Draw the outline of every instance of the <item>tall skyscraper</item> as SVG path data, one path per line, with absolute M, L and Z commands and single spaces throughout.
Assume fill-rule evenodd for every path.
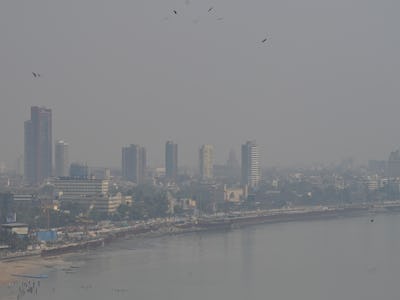
M 166 177 L 170 180 L 174 181 L 177 179 L 178 171 L 178 145 L 176 144 L 172 141 L 168 141 L 166 142 L 165 153 L 165 161 Z
M 209 180 L 213 178 L 214 153 L 214 149 L 212 145 L 207 144 L 203 145 L 202 145 L 199 151 L 199 162 L 200 176 L 202 180 Z
M 400 152 L 398 149 L 397 151 L 391 152 L 387 163 L 387 176 L 391 178 L 396 178 L 400 177 Z
M 55 145 L 55 176 L 58 177 L 67 177 L 69 173 L 69 154 L 68 152 L 69 144 L 62 140 L 59 140 Z
M 146 174 L 146 149 L 142 146 L 131 144 L 130 146 L 122 148 L 122 173 L 123 179 L 127 180 L 132 181 L 138 184 L 142 184 L 144 182 Z
M 25 136 L 25 149 L 24 174 L 26 183 L 33 185 L 42 183 L 43 180 L 51 176 L 52 168 L 52 110 L 44 107 L 39 107 L 35 106 L 31 108 L 31 119 L 25 122 L 24 126 Z
M 251 189 L 259 185 L 261 178 L 260 157 L 259 150 L 258 146 L 255 141 L 247 141 L 247 143 L 242 145 L 241 153 L 242 185 L 248 185 Z
M 229 153 L 229 155 L 228 159 L 226 163 L 226 175 L 230 178 L 234 180 L 239 180 L 240 178 L 240 165 L 236 157 L 236 154 L 234 150 L 232 148 Z

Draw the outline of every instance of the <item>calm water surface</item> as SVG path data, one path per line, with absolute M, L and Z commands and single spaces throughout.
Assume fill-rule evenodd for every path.
M 28 295 L 21 299 L 66 300 L 76 299 L 99 300 L 105 299 L 174 300 L 195 300 L 216 299 L 220 300 L 267 299 L 281 300 L 361 299 L 365 300 L 388 299 L 400 299 L 400 215 L 376 215 L 372 224 L 369 217 L 262 225 L 229 231 L 179 235 L 159 238 L 126 240 L 86 254 L 79 254 L 70 261 L 71 265 L 81 265 L 70 273 L 60 269 L 49 270 L 49 279 L 43 280 L 37 296 Z

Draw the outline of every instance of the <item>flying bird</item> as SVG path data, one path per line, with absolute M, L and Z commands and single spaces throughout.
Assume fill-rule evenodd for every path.
M 32 71 L 32 76 L 33 74 L 34 78 L 41 77 L 41 74 L 33 72 Z
M 262 43 L 265 43 L 267 40 L 267 38 L 264 38 L 262 41 Z
M 208 10 L 208 12 L 211 12 L 213 9 L 213 7 L 210 7 Z
M 175 10 L 173 10 L 173 12 L 176 16 L 177 15 L 177 11 Z

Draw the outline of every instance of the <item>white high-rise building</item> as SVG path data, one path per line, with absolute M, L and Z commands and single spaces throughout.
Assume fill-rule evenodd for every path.
M 55 146 L 55 176 L 58 177 L 65 177 L 69 175 L 69 156 L 68 152 L 69 144 L 62 140 L 58 140 Z
M 214 149 L 212 145 L 206 144 L 202 146 L 201 147 L 199 151 L 199 160 L 200 176 L 202 180 L 209 180 L 213 178 L 214 153 Z
M 241 162 L 242 184 L 253 188 L 259 185 L 261 178 L 260 155 L 258 146 L 255 141 L 248 141 L 242 145 L 241 158 Z

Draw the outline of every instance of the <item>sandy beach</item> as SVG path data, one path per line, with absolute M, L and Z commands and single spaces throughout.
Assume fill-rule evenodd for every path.
M 60 257 L 44 258 L 38 256 L 9 261 L 0 261 L 0 286 L 4 286 L 12 282 L 20 280 L 21 279 L 11 274 L 30 274 L 45 273 L 47 268 L 52 268 L 66 264 L 64 260 Z

